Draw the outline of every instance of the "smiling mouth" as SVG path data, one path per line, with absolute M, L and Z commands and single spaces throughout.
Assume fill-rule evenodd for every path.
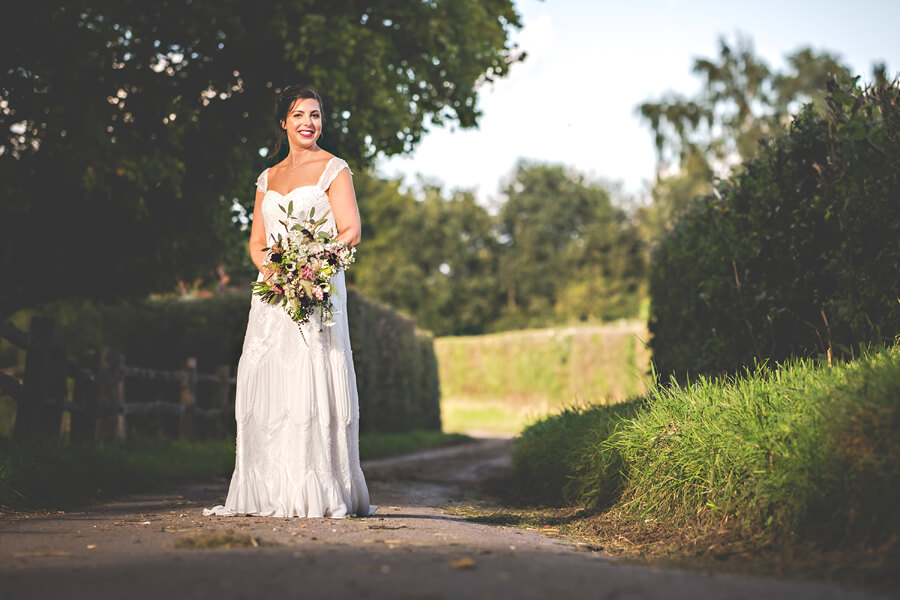
M 307 137 L 311 137 L 316 133 L 312 130 L 298 130 L 298 133 L 302 136 Z

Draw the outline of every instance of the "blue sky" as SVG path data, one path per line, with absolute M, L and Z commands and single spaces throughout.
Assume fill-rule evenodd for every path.
M 869 79 L 873 62 L 886 61 L 890 75 L 900 71 L 900 0 L 857 0 L 853 2 L 795 0 L 713 1 L 640 0 L 632 2 L 609 2 L 580 0 L 517 0 L 516 5 L 524 26 L 514 38 L 529 55 L 525 62 L 515 65 L 506 79 L 482 88 L 479 105 L 483 112 L 478 130 L 437 129 L 429 132 L 412 155 L 382 160 L 378 169 L 383 176 L 403 176 L 409 184 L 419 175 L 441 182 L 448 187 L 474 189 L 482 202 L 498 197 L 501 183 L 521 158 L 569 165 L 595 178 L 621 183 L 628 194 L 640 196 L 654 177 L 655 155 L 650 131 L 637 118 L 633 108 L 642 101 L 661 97 L 668 90 L 691 94 L 698 90 L 701 82 L 690 73 L 695 57 L 716 57 L 718 40 L 723 34 L 732 42 L 737 31 L 753 39 L 756 52 L 775 68 L 783 67 L 785 55 L 803 46 L 836 53 L 859 74 Z

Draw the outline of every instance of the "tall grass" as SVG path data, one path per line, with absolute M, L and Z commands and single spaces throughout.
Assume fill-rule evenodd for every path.
M 441 388 L 442 420 L 446 431 L 476 430 L 515 433 L 539 418 L 590 398 L 616 401 L 645 392 L 644 378 L 649 358 L 641 339 L 647 337 L 644 323 L 623 321 L 619 323 L 509 332 L 477 336 L 437 338 L 435 342 Z
M 900 531 L 900 519 L 894 506 L 900 491 L 900 347 L 833 367 L 798 360 L 773 370 L 765 369 L 726 379 L 702 379 L 690 387 L 660 387 L 651 391 L 644 402 L 617 411 L 612 407 L 596 407 L 553 417 L 525 429 L 514 456 L 516 473 L 536 481 L 546 478 L 557 483 L 541 495 L 545 500 L 595 507 L 615 505 L 620 511 L 655 522 L 717 526 L 727 522 L 770 535 L 813 539 L 830 544 L 851 540 L 875 545 Z

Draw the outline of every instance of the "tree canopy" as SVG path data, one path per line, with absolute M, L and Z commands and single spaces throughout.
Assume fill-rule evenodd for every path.
M 0 24 L 0 171 L 3 199 L 0 315 L 42 300 L 73 296 L 103 299 L 170 289 L 179 278 L 192 279 L 245 251 L 232 215 L 234 205 L 253 206 L 253 180 L 266 161 L 259 152 L 274 140 L 274 93 L 283 85 L 298 81 L 316 88 L 326 98 L 324 147 L 346 158 L 356 168 L 368 166 L 377 155 L 411 151 L 428 126 L 454 122 L 465 128 L 478 125 L 478 85 L 504 75 L 520 55 L 508 37 L 520 23 L 510 0 L 456 0 L 452 2 L 420 2 L 300 0 L 285 2 L 226 3 L 198 0 L 158 4 L 126 0 L 97 0 L 50 6 L 42 3 L 18 3 Z
M 642 102 L 635 110 L 652 131 L 658 155 L 658 179 L 653 191 L 654 209 L 649 217 L 655 236 L 672 225 L 690 206 L 694 199 L 713 192 L 713 178 L 726 176 L 732 168 L 755 157 L 759 153 L 761 141 L 785 133 L 790 123 L 792 114 L 797 113 L 803 104 L 811 103 L 817 112 L 825 111 L 826 82 L 831 75 L 841 82 L 853 80 L 850 69 L 834 53 L 801 48 L 787 55 L 785 69 L 777 70 L 756 54 L 751 40 L 739 34 L 734 42 L 720 38 L 718 56 L 695 58 L 693 71 L 702 81 L 701 91 L 691 97 L 671 92 L 658 100 Z M 875 77 L 884 79 L 884 65 L 875 65 Z

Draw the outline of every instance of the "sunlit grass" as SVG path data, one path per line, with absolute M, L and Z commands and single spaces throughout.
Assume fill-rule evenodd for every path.
M 726 526 L 749 532 L 763 532 L 769 537 L 816 539 L 828 545 L 852 541 L 873 546 L 885 542 L 900 526 L 894 505 L 900 485 L 900 348 L 868 355 L 852 363 L 830 367 L 802 361 L 729 379 L 703 379 L 690 387 L 656 388 L 641 402 L 566 411 L 527 427 L 515 447 L 514 466 L 521 489 L 539 500 L 595 508 L 612 508 L 646 523 L 709 528 Z
M 649 357 L 642 340 L 647 338 L 643 323 L 624 321 L 619 323 L 509 332 L 478 336 L 437 338 L 434 348 L 438 357 L 442 397 L 442 420 L 445 431 L 474 431 L 514 434 L 542 417 L 559 412 L 569 406 L 582 404 L 587 400 L 606 403 L 619 401 L 646 390 L 645 381 Z
M 443 429 L 448 432 L 482 432 L 502 434 L 515 434 L 521 431 L 524 427 L 553 412 L 548 407 L 544 410 L 537 408 L 523 408 L 511 406 L 499 399 L 491 401 L 474 401 L 458 398 L 442 399 L 441 408 L 441 416 Z

